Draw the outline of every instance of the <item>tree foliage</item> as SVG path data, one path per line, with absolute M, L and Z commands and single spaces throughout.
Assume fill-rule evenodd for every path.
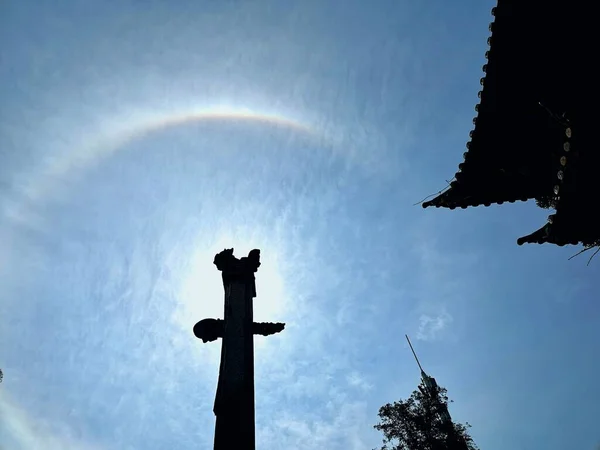
M 556 209 L 556 201 L 555 197 L 551 196 L 544 196 L 535 199 L 536 205 L 541 208 L 546 209 Z
M 373 427 L 382 432 L 384 436 L 382 450 L 479 450 L 468 433 L 469 424 L 452 423 L 447 409 L 448 401 L 446 388 L 434 387 L 434 392 L 428 391 L 425 385 L 421 384 L 417 390 L 413 392 L 410 398 L 387 404 L 380 408 L 379 413 L 380 422 Z

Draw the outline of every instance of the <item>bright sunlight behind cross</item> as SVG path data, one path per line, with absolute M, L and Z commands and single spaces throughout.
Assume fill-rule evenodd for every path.
M 230 242 L 237 242 L 241 244 L 233 250 L 235 255 L 246 256 L 250 250 L 262 244 L 261 253 L 261 266 L 256 274 L 257 280 L 257 296 L 254 301 L 254 321 L 281 321 L 286 320 L 286 313 L 293 298 L 293 294 L 286 288 L 283 275 L 280 271 L 282 267 L 281 261 L 284 256 L 279 253 L 277 248 L 270 244 L 263 234 L 260 239 L 256 238 L 256 230 L 251 231 L 242 227 L 234 233 L 226 235 L 222 235 L 208 246 L 203 246 L 203 242 L 199 240 L 197 248 L 192 251 L 189 265 L 185 269 L 179 297 L 181 301 L 174 314 L 174 319 L 187 333 L 198 320 L 206 317 L 223 318 L 223 301 L 224 295 L 221 274 L 213 263 L 214 255 L 227 247 Z M 255 347 L 258 351 L 269 341 L 258 336 L 255 340 Z

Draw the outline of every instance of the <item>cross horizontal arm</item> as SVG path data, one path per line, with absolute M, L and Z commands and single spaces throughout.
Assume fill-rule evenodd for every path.
M 266 336 L 278 333 L 282 331 L 285 327 L 285 323 L 269 323 L 271 322 L 263 323 L 259 323 L 255 322 L 251 325 L 253 325 L 253 334 Z
M 203 319 L 194 326 L 194 333 L 197 338 L 201 339 L 205 342 L 209 341 L 213 341 L 219 338 L 223 338 L 224 332 L 224 320 L 220 319 Z M 262 323 L 253 322 L 252 327 L 253 334 L 267 336 L 281 332 L 285 327 L 285 323 L 272 323 L 268 322 Z

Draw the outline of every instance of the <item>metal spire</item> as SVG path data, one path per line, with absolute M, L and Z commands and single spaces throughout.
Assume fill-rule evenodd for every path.
M 417 363 L 420 370 L 423 375 L 424 373 L 424 371 L 416 354 L 409 338 L 408 335 L 405 335 L 406 339 L 407 340 L 411 350 Z

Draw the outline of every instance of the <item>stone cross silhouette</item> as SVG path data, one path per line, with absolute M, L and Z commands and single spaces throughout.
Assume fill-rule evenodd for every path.
M 226 249 L 215 256 L 214 263 L 222 274 L 225 296 L 224 320 L 216 319 L 203 319 L 194 326 L 194 334 L 205 343 L 219 338 L 223 338 L 217 391 L 213 410 L 216 416 L 216 422 L 214 446 L 215 450 L 233 449 L 238 450 L 255 450 L 255 424 L 253 335 L 258 334 L 266 336 L 283 331 L 285 323 L 253 323 L 253 300 L 256 296 L 255 273 L 260 265 L 260 250 L 251 250 L 249 255 L 238 260 L 233 254 L 233 249 Z

